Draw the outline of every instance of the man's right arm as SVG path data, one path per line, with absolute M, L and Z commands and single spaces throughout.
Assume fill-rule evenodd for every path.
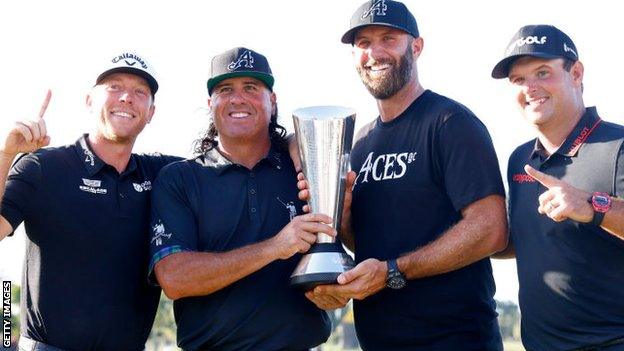
M 41 107 L 37 120 L 20 121 L 15 123 L 12 129 L 9 130 L 4 139 L 0 145 L 0 203 L 4 196 L 8 174 L 14 159 L 20 153 L 26 153 L 34 151 L 49 144 L 50 140 L 43 117 L 51 98 L 51 91 L 48 90 L 47 94 Z M 0 215 L 0 241 L 15 230 L 6 218 Z

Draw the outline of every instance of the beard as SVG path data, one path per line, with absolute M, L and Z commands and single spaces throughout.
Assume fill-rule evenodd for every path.
M 393 96 L 408 83 L 411 78 L 411 72 L 413 64 L 413 57 L 411 54 L 411 45 L 408 45 L 404 53 L 400 56 L 398 67 L 394 59 L 389 58 L 373 62 L 376 64 L 384 64 L 386 63 L 391 65 L 390 69 L 381 74 L 373 76 L 369 70 L 360 65 L 356 65 L 356 69 L 364 85 L 372 96 L 379 100 L 383 100 Z

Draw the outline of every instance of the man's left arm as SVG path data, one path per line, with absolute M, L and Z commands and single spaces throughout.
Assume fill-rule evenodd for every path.
M 588 200 L 592 195 L 592 193 L 579 189 L 559 179 L 539 171 L 526 164 L 525 170 L 528 174 L 548 189 L 539 196 L 538 212 L 558 222 L 569 219 L 582 223 L 589 223 L 593 220 L 594 212 L 593 207 Z M 624 200 L 617 197 L 610 197 L 611 201 L 611 207 L 605 214 L 603 219 L 600 225 L 602 229 L 624 240 Z

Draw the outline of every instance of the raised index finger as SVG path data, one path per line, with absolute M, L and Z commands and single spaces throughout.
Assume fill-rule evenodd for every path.
M 39 114 L 39 118 L 43 118 L 46 111 L 49 103 L 51 99 L 51 94 L 52 94 L 50 89 L 48 89 L 47 92 L 46 96 L 41 107 Z
M 554 177 L 535 169 L 529 165 L 525 165 L 524 168 L 527 174 L 528 174 L 547 188 L 549 189 L 555 186 L 558 186 L 561 182 L 560 180 Z

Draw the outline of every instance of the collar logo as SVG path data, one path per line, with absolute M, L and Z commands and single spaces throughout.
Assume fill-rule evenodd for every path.
M 245 50 L 238 58 L 237 60 L 230 63 L 227 67 L 230 70 L 236 70 L 244 64 L 245 69 L 246 68 L 254 68 L 254 58 L 250 51 L 249 50 Z
M 361 19 L 362 20 L 374 14 L 376 16 L 386 16 L 387 4 L 386 6 L 385 0 L 376 0 L 369 8 L 369 9 L 362 14 Z
M 120 55 L 113 58 L 112 61 L 113 63 L 117 63 L 122 60 L 129 66 L 133 66 L 138 62 L 141 66 L 143 69 L 147 69 L 148 67 L 144 60 L 140 57 L 136 55 L 128 53 L 124 53 Z
M 522 37 L 516 40 L 510 44 L 507 50 L 507 53 L 511 53 L 514 49 L 527 45 L 537 44 L 542 45 L 546 43 L 547 41 L 547 36 L 541 36 L 539 39 L 538 36 L 528 36 L 526 37 Z
M 90 150 L 86 149 L 84 149 L 85 158 L 85 162 L 91 165 L 92 166 L 94 166 L 95 162 L 95 158 L 93 154 Z

